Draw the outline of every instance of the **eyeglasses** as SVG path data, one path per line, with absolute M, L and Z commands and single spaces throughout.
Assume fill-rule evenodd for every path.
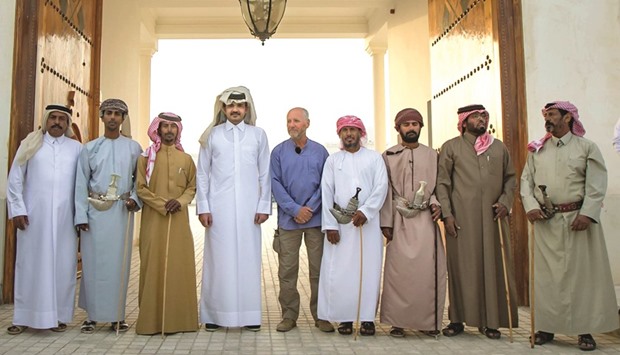
M 303 151 L 302 150 L 300 147 L 296 146 L 295 148 L 295 152 L 298 154 L 299 154 Z

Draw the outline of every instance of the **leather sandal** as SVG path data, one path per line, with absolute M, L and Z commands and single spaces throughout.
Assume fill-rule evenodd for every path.
M 449 323 L 446 327 L 442 329 L 442 333 L 444 336 L 451 337 L 461 334 L 464 330 L 464 326 L 463 323 Z
M 554 335 L 555 334 L 542 331 L 538 331 L 534 334 L 535 338 L 534 343 L 536 345 L 543 345 L 553 340 L 554 339 Z M 530 339 L 531 341 L 531 336 Z
M 578 336 L 578 346 L 580 350 L 585 351 L 592 351 L 596 349 L 596 343 L 591 335 L 592 334 L 582 334 Z
M 111 322 L 111 330 L 115 332 L 117 331 L 117 327 L 119 332 L 125 332 L 129 329 L 129 325 L 123 320 L 119 322 Z
M 51 331 L 56 332 L 65 332 L 67 328 L 67 325 L 64 323 L 59 322 L 57 327 L 50 328 Z
M 484 334 L 487 338 L 491 339 L 496 340 L 501 338 L 501 333 L 499 330 L 486 327 L 479 327 L 478 329 L 480 333 Z
M 10 335 L 16 335 L 20 334 L 29 328 L 26 326 L 15 325 L 11 325 L 11 326 L 7 328 L 7 333 Z
M 338 333 L 342 335 L 351 335 L 353 331 L 353 323 L 351 322 L 341 322 L 338 327 Z
M 370 336 L 375 335 L 375 326 L 374 322 L 361 322 L 360 329 L 360 335 L 365 336 Z
M 420 330 L 421 333 L 428 336 L 433 337 L 435 337 L 439 335 L 440 333 L 440 331 L 438 330 Z
M 390 336 L 397 338 L 401 338 L 405 336 L 405 334 L 403 328 L 396 327 L 392 327 L 389 333 Z
M 91 321 L 87 320 L 85 321 L 84 321 L 80 329 L 81 333 L 87 334 L 91 334 L 94 333 L 95 329 L 96 323 L 95 321 Z

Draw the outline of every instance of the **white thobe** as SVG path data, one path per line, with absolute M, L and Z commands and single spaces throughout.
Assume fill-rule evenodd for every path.
M 269 172 L 269 151 L 267 138 L 263 129 L 242 122 L 236 125 L 227 122 L 213 128 L 205 147 L 200 148 L 197 170 L 197 214 L 211 213 L 213 222 L 211 227 L 207 229 L 205 235 L 200 308 L 200 323 L 213 323 L 221 326 L 232 327 L 261 324 L 261 232 L 260 225 L 253 223 L 256 213 L 271 214 L 271 190 Z
M 81 232 L 82 275 L 78 305 L 88 313 L 89 321 L 110 322 L 125 320 L 125 305 L 131 260 L 131 241 L 133 237 L 133 213 L 129 213 L 123 200 L 115 201 L 110 209 L 103 211 L 96 210 L 88 201 L 88 191 L 105 194 L 111 181 L 111 175 L 116 174 L 121 177 L 117 180 L 118 195 L 129 192 L 132 199 L 142 206 L 135 189 L 135 174 L 137 160 L 142 150 L 138 143 L 121 135 L 117 140 L 101 137 L 86 144 L 80 156 L 77 169 L 75 191 L 75 204 L 76 210 L 75 225 L 88 223 L 90 230 Z
M 323 171 L 322 186 L 322 230 L 338 230 L 340 235 L 340 241 L 335 245 L 325 241 L 319 283 L 318 310 L 319 319 L 340 322 L 356 321 L 360 283 L 360 237 L 363 241 L 362 292 L 360 310 L 360 321 L 374 321 L 378 302 L 382 267 L 383 245 L 379 214 L 387 193 L 388 182 L 385 164 L 380 154 L 363 148 L 353 154 L 343 150 L 328 157 Z M 361 188 L 358 208 L 368 219 L 361 231 L 351 223 L 339 225 L 327 207 L 333 206 L 334 202 L 344 209 L 356 192 L 357 187 Z
M 55 138 L 46 133 L 41 147 L 25 164 L 20 166 L 14 161 L 8 177 L 7 198 L 9 219 L 18 216 L 28 216 L 29 224 L 25 230 L 17 230 L 17 244 L 14 292 L 15 300 L 13 324 L 42 329 L 56 327 L 58 322 L 69 323 L 73 320 L 76 282 L 77 244 L 77 235 L 73 226 L 75 169 L 82 146 L 79 142 L 63 136 Z

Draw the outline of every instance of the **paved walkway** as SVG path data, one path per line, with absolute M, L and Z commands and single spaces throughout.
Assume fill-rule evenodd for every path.
M 323 333 L 314 327 L 308 305 L 309 293 L 306 255 L 302 253 L 303 263 L 300 272 L 300 290 L 302 305 L 298 327 L 287 333 L 279 333 L 275 329 L 280 319 L 280 311 L 277 299 L 278 286 L 277 277 L 277 256 L 271 248 L 272 237 L 275 218 L 271 217 L 263 227 L 263 316 L 262 331 L 255 333 L 238 329 L 229 329 L 209 334 L 202 328 L 199 332 L 170 335 L 164 339 L 160 336 L 137 336 L 133 329 L 138 313 L 139 252 L 134 246 L 127 310 L 127 321 L 132 327 L 128 332 L 116 337 L 115 333 L 109 330 L 109 324 L 100 324 L 93 335 L 80 334 L 79 328 L 86 315 L 82 309 L 76 310 L 74 321 L 65 333 L 56 333 L 46 330 L 29 330 L 17 336 L 10 336 L 3 330 L 11 324 L 13 306 L 7 305 L 0 306 L 0 348 L 0 354 L 204 354 L 397 354 L 516 354 L 533 353 L 573 354 L 582 353 L 576 347 L 576 337 L 558 336 L 554 342 L 531 350 L 528 341 L 530 321 L 528 308 L 522 307 L 519 311 L 520 328 L 514 330 L 514 343 L 508 341 L 508 330 L 502 329 L 503 337 L 499 340 L 491 340 L 478 333 L 477 328 L 467 328 L 464 334 L 451 338 L 440 336 L 437 340 L 414 331 L 407 331 L 405 338 L 396 339 L 388 335 L 389 325 L 378 324 L 376 336 L 370 337 L 360 337 L 355 341 L 352 336 L 342 336 L 337 333 Z M 202 268 L 203 229 L 196 218 L 192 218 L 192 229 L 195 237 L 196 263 L 199 285 Z M 597 353 L 620 353 L 620 337 L 608 335 L 595 335 L 598 346 Z M 444 315 L 444 326 L 448 322 Z

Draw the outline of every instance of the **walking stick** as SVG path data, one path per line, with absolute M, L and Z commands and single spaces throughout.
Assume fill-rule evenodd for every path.
M 510 343 L 514 342 L 513 341 L 512 332 L 512 320 L 511 307 L 509 287 L 507 270 L 506 265 L 505 247 L 504 246 L 502 227 L 501 222 L 501 218 L 498 218 L 497 220 L 500 238 L 500 245 L 502 257 L 503 270 L 506 295 L 506 299 L 508 311 L 509 329 L 509 335 Z
M 362 226 L 359 227 L 360 241 L 360 272 L 359 285 L 358 302 L 357 311 L 356 324 L 355 329 L 354 340 L 357 340 L 357 336 L 359 331 L 360 321 L 361 298 L 362 296 L 362 280 L 363 270 L 362 272 L 363 264 L 363 237 Z
M 166 303 L 167 278 L 168 266 L 169 242 L 171 225 L 172 213 L 169 212 L 169 216 L 168 221 L 166 238 L 165 257 L 164 269 L 163 288 L 163 295 L 162 318 L 162 330 L 161 334 L 162 338 L 166 337 L 164 332 L 165 328 Z
M 534 269 L 534 246 L 535 239 L 534 228 L 533 222 L 530 226 L 531 233 L 530 246 L 530 294 L 530 316 L 531 320 L 530 339 L 530 347 L 533 349 L 535 345 L 535 310 L 534 306 L 535 304 L 534 281 L 535 281 L 534 276 L 535 276 Z
M 129 234 L 130 224 L 132 213 L 130 210 L 128 213 L 125 235 L 124 240 L 123 254 L 123 258 L 121 270 L 121 280 L 119 290 L 119 297 L 117 311 L 116 336 L 119 336 L 120 327 L 121 309 L 122 305 L 121 305 L 123 297 L 122 298 L 123 292 L 123 288 L 125 281 L 125 271 L 127 260 L 127 251 L 128 247 L 127 246 L 129 238 Z
M 438 249 L 437 232 L 438 226 L 435 220 L 433 224 L 434 230 L 434 239 L 435 237 L 434 244 L 434 288 L 435 292 L 434 297 L 434 304 L 435 326 L 434 330 L 435 334 L 435 339 L 438 340 L 439 331 L 438 326 L 438 262 L 437 258 L 438 256 L 438 252 L 437 247 Z

